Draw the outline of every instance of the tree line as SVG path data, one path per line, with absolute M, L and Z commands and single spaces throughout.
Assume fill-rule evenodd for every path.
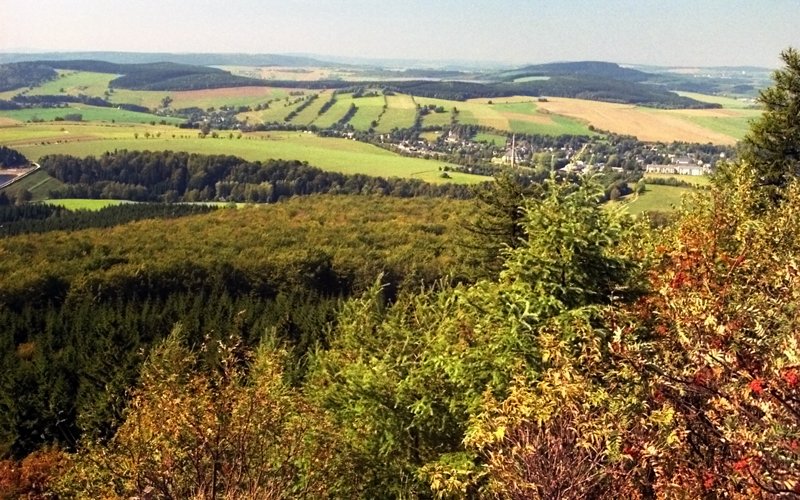
M 0 236 L 11 236 L 22 234 L 65 230 L 70 231 L 91 228 L 106 228 L 144 219 L 159 219 L 174 218 L 204 213 L 214 210 L 217 206 L 202 204 L 166 204 L 144 203 L 126 203 L 105 207 L 99 210 L 69 210 L 61 206 L 41 203 L 29 203 L 10 205 L 3 205 L 3 193 L 0 193 Z

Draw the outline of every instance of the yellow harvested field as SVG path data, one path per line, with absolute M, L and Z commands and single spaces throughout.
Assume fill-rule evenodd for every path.
M 222 100 L 234 98 L 247 97 L 261 97 L 270 98 L 275 92 L 274 88 L 264 87 L 234 87 L 232 88 L 224 88 L 184 91 L 170 92 L 170 95 L 173 99 L 173 107 L 179 107 L 178 105 L 184 102 L 191 102 L 199 100 L 214 99 L 218 99 Z
M 467 100 L 467 102 L 474 103 L 483 104 L 487 104 L 491 103 L 496 104 L 507 103 L 511 103 L 532 102 L 537 100 L 537 98 L 529 96 L 511 96 L 507 97 L 483 98 L 475 98 Z
M 331 74 L 330 70 L 318 68 L 294 68 L 272 67 L 258 69 L 259 77 L 266 80 L 283 80 L 306 81 L 312 81 L 330 78 Z
M 13 126 L 22 123 L 18 121 L 10 118 L 4 117 L 0 117 L 0 127 L 7 126 Z
M 708 117 L 738 117 L 743 115 L 743 113 L 758 113 L 727 108 L 719 108 L 717 109 L 686 109 L 664 110 L 655 110 L 661 112 L 685 116 Z
M 660 110 L 644 108 L 626 104 L 618 104 L 567 98 L 548 98 L 547 102 L 537 102 L 538 107 L 547 111 L 585 121 L 599 129 L 634 136 L 643 141 L 660 141 L 664 142 L 681 141 L 703 143 L 725 144 L 732 145 L 736 143 L 736 138 L 703 127 L 689 120 L 690 117 L 723 117 L 738 116 L 734 110 L 726 109 L 692 110 Z
M 386 101 L 389 108 L 406 109 L 416 109 L 416 103 L 413 97 L 409 95 L 401 94 L 397 94 L 395 95 L 386 95 Z

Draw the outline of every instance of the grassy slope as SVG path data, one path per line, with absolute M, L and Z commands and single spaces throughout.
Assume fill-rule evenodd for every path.
M 108 90 L 108 83 L 119 75 L 105 73 L 62 71 L 56 79 L 46 82 L 26 93 L 29 95 L 64 95 L 62 94 L 74 95 L 85 94 L 83 95 L 103 97 L 104 92 Z
M 452 118 L 451 112 L 448 109 L 444 112 L 438 113 L 432 112 L 427 114 L 423 116 L 422 123 L 423 127 L 436 126 L 447 127 L 451 124 Z
M 644 177 L 646 183 L 648 179 L 674 179 L 698 186 L 705 186 L 709 185 L 711 181 L 708 176 L 698 176 L 684 175 L 668 174 L 646 173 Z
M 287 96 L 292 89 L 260 87 L 236 87 L 230 88 L 188 91 L 144 91 L 121 89 L 111 89 L 110 102 L 117 104 L 128 103 L 153 108 L 159 107 L 163 98 L 169 95 L 173 100 L 171 107 L 176 108 L 198 107 L 204 109 L 223 106 L 253 106 L 270 100 Z M 113 74 L 75 71 L 61 71 L 59 77 L 27 91 L 26 95 L 77 95 L 81 94 L 102 98 L 108 89 L 109 82 L 118 76 Z M 0 98 L 10 98 L 19 92 L 19 89 L 1 94 Z
M 297 115 L 290 123 L 297 124 L 308 125 L 313 123 L 319 116 L 319 112 L 322 107 L 330 98 L 332 91 L 328 90 L 319 93 L 317 98 Z
M 681 204 L 683 197 L 694 190 L 690 188 L 655 185 L 647 185 L 645 193 L 639 197 L 633 196 L 626 206 L 631 213 L 636 214 L 648 211 L 670 211 Z
M 525 98 L 517 97 L 494 99 L 478 99 L 461 102 L 438 99 L 415 97 L 416 101 L 423 105 L 442 106 L 447 113 L 430 114 L 423 119 L 423 125 L 445 125 L 450 123 L 450 111 L 455 107 L 459 112 L 456 119 L 461 123 L 485 126 L 504 131 L 519 133 L 551 135 L 571 134 L 576 135 L 589 135 L 593 134 L 586 123 L 578 119 L 555 115 L 542 109 L 529 97 Z
M 338 94 L 335 103 L 323 114 L 315 120 L 314 124 L 321 128 L 326 128 L 331 126 L 341 119 L 347 112 L 353 101 L 351 94 Z
M 385 97 L 388 106 L 386 111 L 381 117 L 376 131 L 382 133 L 388 132 L 395 128 L 407 128 L 413 125 L 416 114 L 416 104 L 413 97 L 406 95 L 390 95 Z
M 291 96 L 288 101 L 283 99 L 269 103 L 270 108 L 260 111 L 256 111 L 244 113 L 236 116 L 240 119 L 246 118 L 252 123 L 267 123 L 276 122 L 283 123 L 285 118 L 294 110 L 298 108 L 302 104 L 303 100 L 297 100 Z
M 383 110 L 384 102 L 384 96 L 377 96 L 354 98 L 352 101 L 358 109 L 356 113 L 349 122 L 356 130 L 367 130 L 372 127 L 372 123 L 377 121 Z
M 710 130 L 741 140 L 748 133 L 751 121 L 757 118 L 761 113 L 757 111 L 748 110 L 742 112 L 742 116 L 726 117 L 704 116 L 689 116 L 688 120 Z
M 249 106 L 254 107 L 258 104 L 262 104 L 274 99 L 282 99 L 288 96 L 291 89 L 260 87 L 239 87 L 235 88 L 229 88 L 172 92 L 167 93 L 173 100 L 171 107 L 176 108 L 197 107 L 203 109 L 213 107 L 218 108 L 223 105 L 232 107 Z
M 68 114 L 81 114 L 84 121 L 101 122 L 140 123 L 159 122 L 164 121 L 168 123 L 175 124 L 183 122 L 184 120 L 171 117 L 166 117 L 114 108 L 99 107 L 80 104 L 74 104 L 64 108 L 34 108 L 15 110 L 0 111 L 0 116 L 21 122 L 41 120 L 53 121 L 57 118 L 62 118 Z
M 722 105 L 725 109 L 740 109 L 751 108 L 755 105 L 752 101 L 746 100 L 741 100 L 729 97 L 689 92 L 678 91 L 677 94 L 686 97 L 700 101 Z

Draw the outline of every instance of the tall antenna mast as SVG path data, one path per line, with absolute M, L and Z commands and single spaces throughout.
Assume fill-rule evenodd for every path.
M 516 161 L 515 138 L 515 134 L 512 134 L 511 155 L 511 163 L 512 171 L 515 167 Z

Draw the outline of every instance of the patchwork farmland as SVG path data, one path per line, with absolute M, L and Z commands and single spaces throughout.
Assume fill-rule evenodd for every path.
M 354 104 L 356 110 L 347 123 L 357 130 L 385 133 L 397 128 L 407 128 L 414 124 L 418 106 L 430 107 L 431 111 L 422 117 L 422 127 L 447 127 L 453 122 L 484 127 L 507 133 L 555 135 L 592 135 L 597 130 L 635 136 L 644 141 L 682 141 L 698 143 L 731 144 L 742 138 L 751 120 L 760 114 L 750 101 L 691 93 L 680 93 L 689 98 L 721 105 L 721 109 L 663 110 L 632 105 L 564 98 L 536 99 L 525 95 L 491 99 L 485 98 L 459 101 L 371 91 L 365 97 L 355 97 L 353 93 L 338 92 L 332 106 L 325 106 L 334 94 L 332 90 L 308 90 L 251 86 L 200 90 L 166 91 L 130 90 L 109 87 L 109 82 L 119 75 L 79 71 L 61 71 L 56 79 L 21 92 L 26 95 L 104 96 L 113 104 L 127 103 L 154 109 L 161 107 L 166 97 L 173 109 L 197 108 L 202 110 L 245 107 L 253 109 L 236 116 L 250 124 L 277 123 L 328 128 L 340 122 Z M 85 121 L 97 121 L 142 123 L 165 120 L 169 123 L 177 123 L 179 119 L 132 113 L 127 111 L 70 105 L 68 109 L 33 109 L 0 112 L 0 125 L 18 122 L 59 119 L 66 113 L 82 114 Z M 0 93 L 0 99 L 9 99 L 16 91 Z M 303 107 L 304 101 L 316 95 L 312 102 Z
M 369 86 L 349 91 L 251 86 L 181 91 L 132 90 L 108 87 L 117 74 L 61 70 L 57 79 L 20 91 L 26 96 L 99 96 L 114 104 L 133 104 L 153 110 L 194 108 L 202 111 L 250 109 L 234 116 L 251 127 L 266 124 L 324 129 L 345 123 L 357 131 L 373 131 L 380 134 L 412 127 L 419 117 L 421 127 L 429 129 L 419 136 L 432 142 L 453 124 L 472 125 L 483 128 L 474 139 L 503 148 L 509 133 L 557 136 L 568 135 L 593 136 L 605 131 L 638 136 L 641 140 L 649 141 L 733 144 L 744 135 L 750 120 L 761 112 L 742 100 L 688 93 L 687 97 L 723 105 L 720 109 L 665 110 L 576 99 L 521 96 L 459 100 L 431 98 L 386 91 Z M 171 150 L 210 154 L 232 154 L 248 160 L 296 159 L 324 169 L 346 173 L 415 178 L 436 183 L 447 182 L 466 183 L 483 182 L 487 177 L 455 172 L 447 162 L 404 157 L 372 145 L 339 138 L 324 138 L 302 132 L 241 132 L 234 130 L 215 130 L 212 137 L 200 138 L 197 131 L 175 128 L 185 120 L 181 118 L 73 103 L 57 107 L 0 111 L 0 144 L 14 147 L 33 160 L 48 154 L 97 155 L 116 150 Z M 679 190 L 661 192 L 655 186 L 645 205 Z M 29 186 L 37 198 L 44 191 L 37 186 Z M 5 91 L 0 98 L 11 99 L 15 93 Z M 78 114 L 81 122 L 68 120 Z

